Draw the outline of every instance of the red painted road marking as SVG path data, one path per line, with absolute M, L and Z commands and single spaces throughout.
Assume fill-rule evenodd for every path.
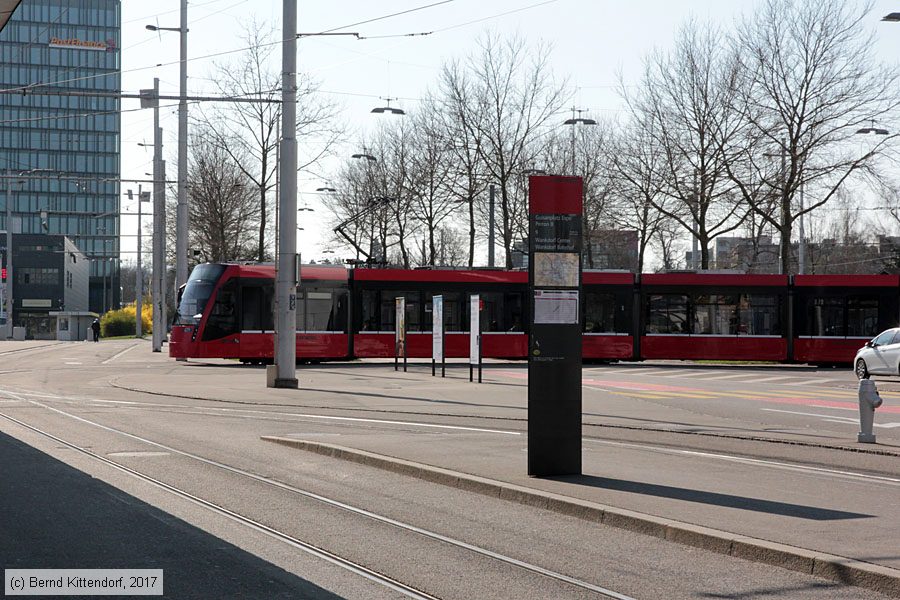
M 582 378 L 582 384 L 586 385 L 634 391 L 694 393 L 703 394 L 716 393 L 724 395 L 726 393 L 695 388 L 635 382 L 630 382 Z M 846 402 L 830 400 L 822 400 L 806 397 L 799 397 L 786 396 L 782 397 L 757 397 L 749 400 L 769 403 L 824 407 L 851 410 L 858 410 L 858 403 L 850 401 Z M 900 406 L 891 406 L 883 405 L 875 412 L 879 413 L 900 414 Z M 515 372 L 501 372 L 502 375 L 512 378 L 527 380 L 527 373 Z

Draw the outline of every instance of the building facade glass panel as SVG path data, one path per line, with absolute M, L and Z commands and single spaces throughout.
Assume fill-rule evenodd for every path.
M 43 84 L 29 93 L 0 93 L 0 190 L 0 196 L 7 196 L 7 178 L 12 175 L 13 232 L 66 234 L 90 259 L 90 310 L 98 311 L 119 305 L 119 237 L 120 99 L 74 95 L 70 92 L 119 91 L 121 81 L 120 44 L 121 0 L 30 0 L 21 4 L 0 34 L 0 91 Z M 0 229 L 7 228 L 4 203 L 0 207 Z M 46 172 L 21 175 L 38 168 Z

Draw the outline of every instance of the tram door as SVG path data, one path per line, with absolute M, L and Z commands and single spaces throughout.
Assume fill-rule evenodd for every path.
M 272 357 L 274 350 L 273 335 L 274 329 L 273 304 L 274 296 L 274 284 L 269 280 L 247 278 L 241 281 L 240 294 L 240 312 L 241 316 L 240 331 L 240 352 L 242 358 L 253 359 Z
M 207 346 L 208 355 L 226 358 L 240 358 L 240 332 L 237 306 L 238 302 L 238 283 L 236 279 L 231 279 L 222 285 L 216 293 L 214 302 L 203 329 L 202 340 Z

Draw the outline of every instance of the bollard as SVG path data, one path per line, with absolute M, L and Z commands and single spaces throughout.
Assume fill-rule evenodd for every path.
M 874 417 L 875 409 L 881 406 L 882 400 L 873 381 L 869 379 L 862 379 L 859 383 L 858 391 L 860 418 L 860 430 L 857 441 L 860 443 L 876 443 L 876 437 L 873 431 Z

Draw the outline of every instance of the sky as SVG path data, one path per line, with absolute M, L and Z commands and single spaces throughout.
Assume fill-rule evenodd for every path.
M 521 36 L 531 43 L 550 42 L 554 74 L 567 79 L 574 90 L 574 106 L 588 111 L 584 116 L 613 117 L 624 114 L 617 89 L 620 78 L 627 85 L 639 80 L 643 58 L 655 48 L 669 49 L 679 26 L 692 17 L 730 29 L 741 14 L 751 14 L 760 0 L 647 0 L 641 2 L 613 0 L 457 0 L 386 0 L 378 3 L 362 0 L 298 0 L 298 32 L 348 31 L 367 36 L 403 36 L 364 40 L 342 37 L 307 37 L 298 42 L 298 68 L 317 80 L 323 93 L 339 106 L 339 120 L 348 132 L 346 142 L 335 149 L 336 157 L 324 165 L 324 171 L 333 170 L 340 160 L 359 150 L 359 139 L 384 119 L 404 117 L 371 114 L 371 108 L 385 105 L 383 97 L 399 98 L 391 104 L 412 112 L 427 88 L 435 83 L 442 63 L 475 51 L 477 37 L 488 31 Z M 216 65 L 236 60 L 244 24 L 253 19 L 281 28 L 282 1 L 276 0 L 199 0 L 188 3 L 188 95 L 215 92 L 211 81 Z M 122 90 L 128 93 L 152 87 L 153 77 L 160 77 L 161 94 L 178 94 L 179 33 L 146 31 L 146 24 L 179 27 L 179 0 L 154 1 L 122 0 Z M 322 203 L 328 199 L 314 190 L 330 182 L 300 173 L 298 205 L 314 209 L 298 213 L 298 248 L 305 261 L 351 254 L 333 242 L 329 226 L 330 213 Z M 152 149 L 137 145 L 152 142 L 152 111 L 138 109 L 138 100 L 122 100 L 122 179 L 143 179 L 151 170 Z M 881 16 L 900 9 L 900 1 L 876 0 L 869 20 L 877 57 L 892 65 L 900 55 L 900 23 L 880 23 Z M 161 119 L 169 180 L 176 177 L 177 109 L 164 101 Z M 122 251 L 135 250 L 136 217 L 122 216 Z M 359 25 L 353 24 L 406 11 L 411 12 Z M 124 199 L 123 213 L 137 209 Z M 280 69 L 280 50 L 276 50 L 274 68 Z M 122 184 L 124 192 L 135 184 Z

